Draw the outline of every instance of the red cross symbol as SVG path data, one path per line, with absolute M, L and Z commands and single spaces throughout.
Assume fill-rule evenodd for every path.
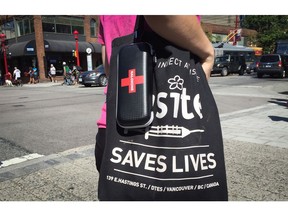
M 132 93 L 136 93 L 136 85 L 138 84 L 142 84 L 144 83 L 144 79 L 143 75 L 141 76 L 136 76 L 136 69 L 129 69 L 128 72 L 128 77 L 126 78 L 121 79 L 121 87 L 125 87 L 128 86 L 129 88 L 128 92 L 130 93 L 128 94 Z

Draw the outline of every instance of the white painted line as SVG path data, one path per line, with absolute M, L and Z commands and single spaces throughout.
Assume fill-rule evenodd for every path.
M 11 165 L 20 163 L 25 162 L 25 161 L 34 159 L 39 158 L 44 156 L 45 155 L 36 154 L 38 153 L 34 153 L 32 154 L 31 154 L 15 158 L 4 161 L 0 161 L 3 163 L 0 166 L 0 168 L 9 166 Z

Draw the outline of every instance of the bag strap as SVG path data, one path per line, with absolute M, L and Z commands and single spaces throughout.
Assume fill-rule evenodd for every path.
M 145 29 L 145 25 L 146 23 L 145 19 L 143 15 L 137 15 L 136 21 L 134 29 L 134 40 L 135 42 L 140 40 L 141 36 L 142 36 Z

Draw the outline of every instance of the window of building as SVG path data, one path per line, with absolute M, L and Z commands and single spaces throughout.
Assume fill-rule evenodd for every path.
M 42 23 L 43 32 L 55 32 L 55 24 L 53 23 Z
M 96 23 L 95 19 L 91 19 L 90 22 L 90 36 L 92 37 L 96 37 Z
M 84 35 L 84 22 L 83 18 L 74 17 L 64 16 L 43 16 L 42 19 L 43 32 L 51 32 L 69 34 L 73 34 L 74 31 L 76 28 L 80 35 Z
M 72 32 L 73 34 L 74 30 L 77 30 L 78 31 L 80 35 L 84 35 L 84 21 L 83 19 L 75 18 L 71 18 Z
M 24 19 L 26 20 L 23 20 L 23 27 L 24 35 L 27 34 L 31 33 L 30 26 L 30 21 L 28 19 Z
M 33 33 L 34 31 L 34 21 L 32 16 L 28 16 L 30 17 L 23 17 L 25 18 L 21 17 L 20 19 L 15 20 L 16 26 L 17 36 L 20 36 Z
M 30 24 L 31 33 L 34 32 L 35 32 L 34 25 L 34 20 L 32 20 L 31 19 Z
M 0 27 L 0 32 L 4 33 L 6 35 L 6 39 L 15 38 L 15 30 L 14 21 L 10 20 L 10 21 L 5 22 L 7 23 L 3 23 Z
M 17 24 L 17 28 L 18 36 L 20 36 L 24 34 L 23 23 L 22 21 L 18 21 Z
M 56 32 L 58 33 L 62 33 L 71 34 L 71 26 L 70 25 L 60 24 L 56 24 Z
M 77 30 L 80 35 L 84 35 L 84 27 L 82 26 L 72 26 L 72 32 L 74 32 L 74 30 Z

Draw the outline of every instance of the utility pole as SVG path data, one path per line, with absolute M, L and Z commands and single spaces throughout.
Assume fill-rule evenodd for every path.
M 7 61 L 6 46 L 7 41 L 6 39 L 6 35 L 4 33 L 0 33 L 0 37 L 1 47 L 3 54 L 4 63 L 5 75 L 9 74 L 8 73 L 8 66 Z
M 236 15 L 235 24 L 235 33 L 233 42 L 233 46 L 237 45 L 237 33 L 236 33 L 238 30 L 238 21 L 239 23 L 238 19 L 238 15 Z

